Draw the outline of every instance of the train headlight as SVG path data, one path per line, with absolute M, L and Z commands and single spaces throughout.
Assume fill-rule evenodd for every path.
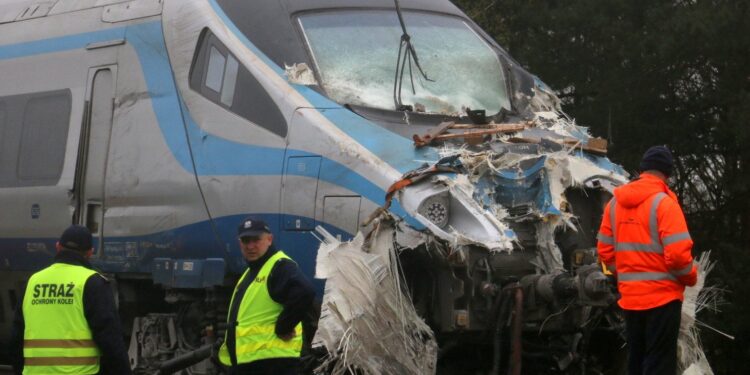
M 420 214 L 429 220 L 439 228 L 443 228 L 448 224 L 450 216 L 450 195 L 447 191 L 442 193 L 432 196 L 424 200 L 420 205 L 418 209 L 419 214 Z
M 436 236 L 453 244 L 476 244 L 492 249 L 512 249 L 515 236 L 508 228 L 474 200 L 469 189 L 457 182 L 447 179 L 441 180 L 437 179 L 409 186 L 400 192 L 398 198 L 406 213 L 413 216 Z

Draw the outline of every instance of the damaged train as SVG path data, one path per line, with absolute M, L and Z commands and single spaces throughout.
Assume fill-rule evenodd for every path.
M 428 373 L 498 373 L 500 368 L 543 374 L 616 374 L 624 369 L 620 319 L 614 289 L 596 261 L 596 235 L 602 210 L 614 187 L 627 181 L 627 172 L 606 157 L 606 141 L 594 137 L 562 112 L 557 96 L 448 0 L 265 0 L 11 0 L 0 5 L 0 327 L 0 342 L 6 342 L 18 294 L 30 274 L 51 263 L 57 234 L 72 222 L 88 226 L 96 238 L 92 263 L 110 277 L 129 338 L 131 363 L 137 373 L 155 373 L 163 364 L 223 338 L 229 294 L 245 266 L 233 230 L 246 215 L 259 215 L 274 228 L 276 245 L 290 255 L 312 279 L 321 242 L 315 228 L 343 242 L 390 222 L 399 287 L 436 341 L 433 366 L 418 371 Z M 220 372 L 209 359 L 186 363 L 185 374 L 212 374 Z M 322 356 L 335 356 L 336 347 L 323 347 Z M 322 280 L 318 280 L 319 299 L 325 300 Z M 322 348 L 311 348 L 313 360 Z

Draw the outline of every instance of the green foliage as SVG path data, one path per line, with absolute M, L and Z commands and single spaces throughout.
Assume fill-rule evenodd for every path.
M 705 314 L 699 318 L 738 337 L 734 343 L 705 329 L 703 339 L 716 373 L 731 373 L 742 366 L 750 354 L 750 300 L 742 297 L 750 282 L 744 275 L 750 266 L 750 63 L 750 2 L 725 0 L 568 0 L 456 0 L 458 5 L 526 68 L 557 90 L 565 105 L 564 109 L 582 125 L 590 126 L 593 133 L 610 139 L 610 157 L 634 173 L 644 149 L 656 144 L 668 144 L 678 159 L 674 188 L 683 200 L 697 251 L 713 249 L 713 257 L 718 263 L 710 282 L 728 289 L 727 305 L 721 314 Z

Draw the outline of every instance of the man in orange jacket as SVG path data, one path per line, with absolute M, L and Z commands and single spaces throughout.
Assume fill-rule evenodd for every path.
M 614 190 L 614 196 L 605 208 L 598 238 L 598 255 L 609 271 L 616 275 L 621 299 L 617 302 L 624 311 L 626 324 L 629 375 L 649 374 L 672 375 L 676 373 L 676 354 L 684 287 L 696 285 L 697 277 L 697 268 L 693 262 L 691 251 L 693 243 L 689 234 L 684 216 L 676 196 L 665 184 L 673 169 L 672 153 L 664 146 L 653 146 L 646 151 L 640 165 L 641 174 L 638 178 Z

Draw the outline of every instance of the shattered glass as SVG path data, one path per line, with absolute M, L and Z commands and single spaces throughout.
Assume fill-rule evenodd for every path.
M 402 103 L 429 113 L 452 114 L 462 113 L 466 109 L 484 109 L 487 114 L 496 114 L 503 108 L 510 109 L 506 81 L 498 54 L 461 19 L 441 15 L 412 12 L 404 12 L 406 27 L 425 73 L 432 82 L 424 80 L 418 72 L 416 66 L 412 66 L 414 95 L 408 65 L 403 80 Z M 342 104 L 350 104 L 383 109 L 395 109 L 393 94 L 399 43 L 402 33 L 395 11 L 341 11 L 303 15 L 299 19 L 326 92 L 332 99 Z

